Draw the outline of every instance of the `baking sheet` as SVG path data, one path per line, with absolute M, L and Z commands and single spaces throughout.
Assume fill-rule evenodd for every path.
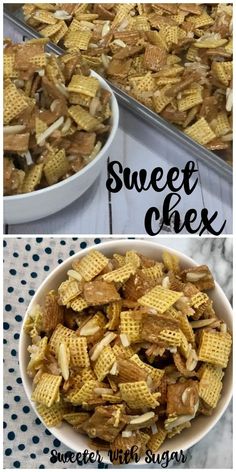
M 230 182 L 232 181 L 232 167 L 221 158 L 212 152 L 208 150 L 191 139 L 183 133 L 143 105 L 134 99 L 107 80 L 107 81 L 113 90 L 120 104 L 128 109 L 133 113 L 148 123 L 153 127 L 157 128 L 164 135 L 166 135 L 179 146 L 190 152 L 189 153 L 190 157 L 194 157 L 200 159 L 210 168 L 211 168 Z M 23 35 L 27 37 L 40 37 L 41 35 L 35 30 L 26 24 L 23 20 L 23 16 L 18 4 L 4 4 L 4 17 L 13 24 L 17 28 L 21 30 Z M 55 52 L 57 54 L 61 54 L 65 51 L 51 42 L 49 42 L 46 50 Z

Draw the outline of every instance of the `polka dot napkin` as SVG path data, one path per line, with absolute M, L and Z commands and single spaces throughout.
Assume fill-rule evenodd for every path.
M 100 238 L 83 240 L 78 238 L 61 239 L 57 238 L 7 238 L 4 242 L 4 295 L 5 309 L 3 326 L 4 338 L 4 468 L 64 468 L 61 463 L 54 464 L 50 462 L 51 450 L 56 448 L 61 454 L 69 450 L 45 428 L 30 406 L 23 387 L 18 364 L 18 346 L 20 331 L 24 314 L 31 299 L 39 286 L 51 270 L 70 256 L 82 249 L 93 244 L 100 244 Z M 77 465 L 67 463 L 65 468 L 75 468 Z M 86 467 L 95 467 L 91 464 Z

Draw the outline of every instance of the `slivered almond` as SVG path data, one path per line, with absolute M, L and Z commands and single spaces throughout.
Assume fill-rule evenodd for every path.
M 166 289 L 168 289 L 170 286 L 170 281 L 168 276 L 166 276 L 162 281 L 162 287 Z
M 94 393 L 98 395 L 109 394 L 113 394 L 113 390 L 108 388 L 97 387 L 94 389 Z
M 65 343 L 63 342 L 59 345 L 58 352 L 58 364 L 61 370 L 62 375 L 65 381 L 67 381 L 69 378 L 69 351 Z
M 157 433 L 158 431 L 157 425 L 156 424 L 152 424 L 154 425 L 151 425 L 151 430 L 153 435 Z
M 133 435 L 132 431 L 129 431 L 126 430 L 122 431 L 122 437 L 127 438 L 131 437 Z
M 190 353 L 189 354 L 186 362 L 186 366 L 187 370 L 192 371 L 194 370 L 198 362 L 198 357 L 195 350 L 194 349 L 190 349 Z
M 188 272 L 186 275 L 186 280 L 189 282 L 197 282 L 206 276 L 208 274 L 205 272 Z
M 110 371 L 110 374 L 113 375 L 117 375 L 118 371 L 118 363 L 115 361 Z
M 91 358 L 92 361 L 96 361 L 103 349 L 105 347 L 111 343 L 117 336 L 115 333 L 113 333 L 109 332 L 111 333 L 106 333 L 107 335 L 96 345 L 92 355 Z
M 69 20 L 73 17 L 66 12 L 67 11 L 61 10 L 57 10 L 53 15 L 56 19 L 63 20 Z
M 155 413 L 153 412 L 146 412 L 148 413 L 144 413 L 144 414 L 132 419 L 129 424 L 141 424 L 145 423 L 155 416 Z
M 120 339 L 123 346 L 126 347 L 130 346 L 130 342 L 126 334 L 120 334 Z
M 42 133 L 37 137 L 36 138 L 37 143 L 39 146 L 44 145 L 45 140 L 55 131 L 64 123 L 64 117 L 62 116 L 58 119 L 51 125 Z
M 67 273 L 68 277 L 71 277 L 79 281 L 82 281 L 82 276 L 79 274 L 80 273 L 74 270 L 69 270 Z
M 207 326 L 211 324 L 216 321 L 216 318 L 208 318 L 210 319 L 206 319 L 189 322 L 191 323 L 189 324 L 193 327 L 191 328 L 199 328 Z

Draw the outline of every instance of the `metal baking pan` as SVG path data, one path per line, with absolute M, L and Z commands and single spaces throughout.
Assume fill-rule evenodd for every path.
M 155 113 L 134 99 L 114 85 L 109 81 L 107 81 L 114 92 L 120 104 L 127 108 L 141 119 L 145 121 L 155 128 L 164 135 L 166 135 L 176 143 L 176 145 L 180 146 L 189 152 L 189 156 L 199 159 L 205 163 L 210 168 L 230 182 L 232 181 L 232 167 L 216 154 L 208 150 L 191 139 L 186 135 L 175 127 L 160 117 Z M 14 28 L 22 33 L 22 37 L 30 38 L 34 37 L 37 38 L 42 36 L 38 32 L 24 22 L 22 12 L 19 6 L 24 4 L 4 4 L 4 20 L 10 22 Z M 57 54 L 63 54 L 64 50 L 51 42 L 49 42 L 46 49 Z

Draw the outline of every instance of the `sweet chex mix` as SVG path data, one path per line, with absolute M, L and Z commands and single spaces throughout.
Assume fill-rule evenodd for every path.
M 109 91 L 102 88 L 98 79 L 90 75 L 89 69 L 82 61 L 80 51 L 75 50 L 58 57 L 45 51 L 48 38 L 34 39 L 22 44 L 14 44 L 9 40 L 5 40 L 4 57 L 4 195 L 12 195 L 30 192 L 50 186 L 71 176 L 83 168 L 94 159 L 106 141 L 109 134 L 111 114 L 110 101 L 111 95 Z M 33 15 L 46 25 L 45 30 L 57 26 L 57 22 L 52 13 L 44 9 Z
M 119 3 L 89 4 L 49 4 L 42 7 L 38 4 L 24 4 L 23 11 L 26 22 L 53 42 L 66 49 L 71 54 L 80 51 L 84 64 L 99 72 L 120 88 L 168 121 L 174 124 L 192 139 L 214 151 L 224 151 L 224 158 L 230 161 L 232 157 L 231 143 L 232 139 L 232 56 L 233 52 L 232 25 L 233 5 L 228 3 L 196 4 L 171 4 L 155 3 L 139 4 L 133 3 L 125 4 Z
M 39 414 L 47 426 L 58 426 L 66 420 L 77 432 L 88 435 L 88 445 L 92 448 L 103 450 L 114 450 L 118 448 L 124 451 L 136 444 L 141 455 L 149 448 L 155 453 L 167 439 L 190 427 L 194 418 L 200 415 L 211 415 L 221 396 L 224 372 L 230 357 L 232 339 L 225 322 L 220 319 L 215 312 L 210 290 L 214 288 L 214 278 L 206 265 L 185 269 L 180 266 L 178 258 L 167 251 L 163 253 L 162 261 L 132 251 L 107 257 L 98 250 L 91 250 L 88 254 L 72 261 L 72 267 L 67 273 L 67 277 L 58 287 L 47 294 L 41 307 L 37 305 L 29 312 L 23 328 L 32 340 L 28 349 L 30 357 L 26 373 L 33 379 L 33 398 Z

